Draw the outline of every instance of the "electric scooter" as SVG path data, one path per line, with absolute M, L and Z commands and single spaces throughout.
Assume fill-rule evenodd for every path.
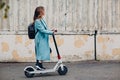
M 54 43 L 56 49 L 58 61 L 54 67 L 53 69 L 38 70 L 38 68 L 30 66 L 26 66 L 24 70 L 24 73 L 27 78 L 31 78 L 34 77 L 35 74 L 44 74 L 49 73 L 58 72 L 59 75 L 66 75 L 67 71 L 68 73 L 68 69 L 62 62 L 61 57 L 59 53 L 59 52 L 56 41 L 55 36 L 54 34 L 52 35 Z

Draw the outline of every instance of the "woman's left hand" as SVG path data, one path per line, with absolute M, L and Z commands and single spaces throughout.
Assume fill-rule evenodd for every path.
M 51 31 L 56 32 L 58 31 L 54 29 Z

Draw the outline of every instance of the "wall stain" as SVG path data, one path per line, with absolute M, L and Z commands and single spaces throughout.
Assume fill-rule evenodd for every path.
M 32 56 L 28 57 L 21 57 L 22 60 L 27 61 L 31 60 L 35 60 L 35 53 L 29 54 Z
M 75 36 L 75 42 L 74 43 L 75 47 L 79 48 L 83 46 L 85 44 L 83 40 L 80 38 L 78 37 L 80 36 Z
M 29 40 L 28 39 L 25 43 L 25 47 L 29 46 L 29 45 L 33 43 Z
M 49 37 L 51 44 L 53 42 L 53 38 L 51 37 Z
M 108 37 L 99 36 L 97 39 L 98 43 L 102 43 L 107 42 L 111 39 Z
M 112 58 L 112 56 L 106 53 L 101 54 L 103 55 L 99 55 L 100 60 L 101 59 L 108 60 Z
M 58 36 L 56 38 L 57 45 L 60 46 L 64 44 L 64 39 Z
M 13 50 L 12 54 L 13 58 L 13 61 L 25 61 L 34 60 L 35 58 L 35 53 L 31 51 L 29 51 L 33 53 L 29 54 L 32 56 L 28 57 L 20 57 L 17 51 L 18 50 Z
M 31 54 L 34 52 L 31 50 L 27 51 Z
M 91 56 L 93 53 L 93 51 L 85 51 L 85 55 L 87 58 L 91 57 Z
M 112 55 L 115 56 L 119 56 L 120 58 L 120 48 L 116 48 L 112 50 Z
M 82 59 L 82 57 L 77 55 L 66 55 L 68 56 L 62 55 L 62 58 L 64 61 L 69 60 L 69 61 L 73 60 L 74 61 Z
M 17 50 L 13 50 L 12 54 L 13 58 L 13 60 L 17 60 L 16 61 L 20 60 L 20 58 L 18 54 Z
M 107 47 L 104 43 L 102 46 L 103 51 L 104 50 L 108 49 L 107 48 Z
M 76 40 L 74 43 L 75 47 L 79 48 L 83 46 L 84 44 L 82 40 Z
M 7 42 L 3 42 L 1 43 L 2 47 L 2 52 L 8 52 L 9 50 L 9 46 Z
M 56 36 L 56 41 L 58 46 L 60 46 L 64 44 L 64 39 L 59 36 Z M 51 36 L 50 38 L 50 42 L 52 43 L 53 42 L 53 38 Z
M 16 39 L 15 43 L 17 44 L 18 43 L 22 43 L 23 41 L 22 36 L 20 35 L 16 35 Z
M 87 35 L 82 35 L 81 38 L 82 38 L 86 41 L 87 41 L 89 36 Z
M 33 51 L 31 58 L 34 59 L 35 59 L 35 53 Z

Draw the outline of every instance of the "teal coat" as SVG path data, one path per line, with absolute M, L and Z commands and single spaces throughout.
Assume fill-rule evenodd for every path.
M 34 22 L 35 28 L 35 32 L 37 32 L 35 38 L 35 47 L 36 59 L 39 60 L 50 60 L 50 53 L 49 40 L 49 35 L 52 35 L 53 33 L 53 31 L 49 30 L 44 20 L 42 19 L 39 19 L 35 20 L 35 24 Z

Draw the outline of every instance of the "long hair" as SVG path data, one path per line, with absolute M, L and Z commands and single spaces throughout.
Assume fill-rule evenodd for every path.
M 40 6 L 35 9 L 33 20 L 34 20 L 34 21 L 39 18 L 42 18 L 41 12 L 45 9 L 44 8 L 43 6 Z

